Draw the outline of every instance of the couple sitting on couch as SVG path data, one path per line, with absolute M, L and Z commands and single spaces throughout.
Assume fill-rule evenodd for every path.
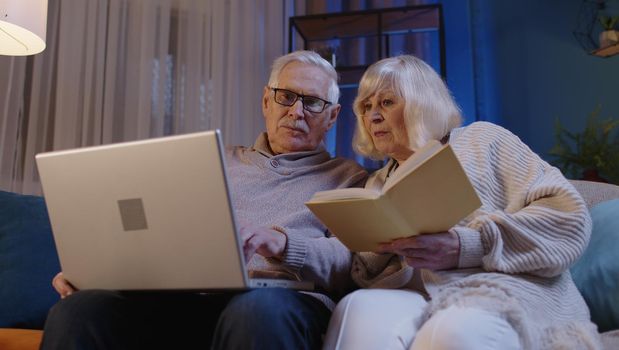
M 460 111 L 440 77 L 424 62 L 412 56 L 389 58 L 372 65 L 362 78 L 354 107 L 358 122 L 354 145 L 359 153 L 378 159 L 390 157 L 388 164 L 370 177 L 365 186 L 381 188 L 401 163 L 431 139 L 450 143 L 481 199 L 482 207 L 449 231 L 401 239 L 382 245 L 379 252 L 351 253 L 335 237 L 330 237 L 303 204 L 317 190 L 363 185 L 367 174 L 352 161 L 331 158 L 321 145 L 326 132 L 332 127 L 340 110 L 336 70 L 314 52 L 299 51 L 280 57 L 274 63 L 268 86 L 264 88 L 262 107 L 267 130 L 251 148 L 238 147 L 227 151 L 227 164 L 241 169 L 231 179 L 232 203 L 240 222 L 252 223 L 240 229 L 250 270 L 264 270 L 297 276 L 315 283 L 323 293 L 309 293 L 278 289 L 255 290 L 239 294 L 175 295 L 132 294 L 95 290 L 75 291 L 60 272 L 52 283 L 63 298 L 49 312 L 42 343 L 42 349 L 112 349 L 209 347 L 219 349 L 314 349 L 322 345 L 326 348 L 498 349 L 553 348 L 553 343 L 566 340 L 578 348 L 598 348 L 597 331 L 589 319 L 588 308 L 571 280 L 568 268 L 585 251 L 592 224 L 584 201 L 558 170 L 548 165 L 507 130 L 485 122 L 460 128 Z M 356 286 L 372 288 L 356 291 L 343 298 L 330 318 L 335 302 Z M 279 167 L 268 167 L 270 157 L 279 157 Z

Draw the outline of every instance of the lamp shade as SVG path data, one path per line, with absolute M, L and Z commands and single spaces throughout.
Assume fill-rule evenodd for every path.
M 46 29 L 48 0 L 0 0 L 0 55 L 20 56 L 31 55 L 41 52 L 45 49 Z

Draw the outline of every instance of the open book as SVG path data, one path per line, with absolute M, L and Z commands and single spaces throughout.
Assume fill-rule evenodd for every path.
M 380 243 L 424 233 L 445 232 L 481 206 L 481 202 L 449 144 L 443 145 L 437 141 L 432 141 L 412 155 L 390 176 L 381 191 L 359 188 L 349 188 L 318 192 L 305 204 L 327 227 L 344 244 L 352 251 L 374 251 Z

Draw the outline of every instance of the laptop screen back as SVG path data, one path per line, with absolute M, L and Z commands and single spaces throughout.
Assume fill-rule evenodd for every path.
M 94 288 L 125 290 L 194 290 L 243 288 L 247 286 L 247 278 L 241 249 L 237 240 L 234 219 L 227 187 L 221 138 L 218 130 L 198 133 L 71 150 L 39 154 L 36 159 L 64 276 L 79 289 Z

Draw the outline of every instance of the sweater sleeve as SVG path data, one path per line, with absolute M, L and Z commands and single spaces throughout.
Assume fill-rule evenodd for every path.
M 559 171 L 542 160 L 514 135 L 502 128 L 484 122 L 485 127 L 473 127 L 471 132 L 465 132 L 457 143 L 461 153 L 461 161 L 482 200 L 483 205 L 474 218 L 464 226 L 457 226 L 452 229 L 458 234 L 461 242 L 460 267 L 480 266 L 487 271 L 497 271 L 507 273 L 525 273 L 547 277 L 559 275 L 578 259 L 588 243 L 591 230 L 591 222 L 586 205 L 578 193 Z
M 283 260 L 284 266 L 293 273 L 297 274 L 304 280 L 313 281 L 320 289 L 324 290 L 337 299 L 341 298 L 355 287 L 350 274 L 352 254 L 337 238 L 332 236 L 325 230 L 323 234 L 319 236 L 307 234 L 307 229 L 299 227 L 285 227 L 284 231 L 287 236 L 287 245 Z M 351 177 L 337 187 L 362 187 L 367 178 L 367 172 L 359 168 Z
M 351 272 L 353 279 L 358 286 L 365 288 L 387 288 L 391 289 L 400 288 L 410 281 L 413 275 L 413 268 L 407 265 L 402 257 L 394 254 L 382 254 L 371 252 L 363 252 L 354 254 Z
M 336 237 L 309 238 L 303 234 L 302 230 L 292 229 L 287 229 L 286 233 L 288 237 L 288 241 L 283 263 L 287 268 L 300 275 L 303 280 L 309 280 L 314 281 L 319 288 L 328 292 L 329 294 L 338 299 L 350 291 L 354 286 L 350 276 L 351 258 L 351 253 Z
M 358 286 L 365 288 L 400 288 L 410 281 L 413 275 L 413 268 L 407 265 L 402 257 L 394 254 L 382 254 L 371 252 L 362 252 L 353 254 L 351 274 L 354 281 Z M 383 186 L 388 172 L 392 164 L 391 160 L 387 165 L 370 176 L 366 184 L 366 188 L 379 188 Z

